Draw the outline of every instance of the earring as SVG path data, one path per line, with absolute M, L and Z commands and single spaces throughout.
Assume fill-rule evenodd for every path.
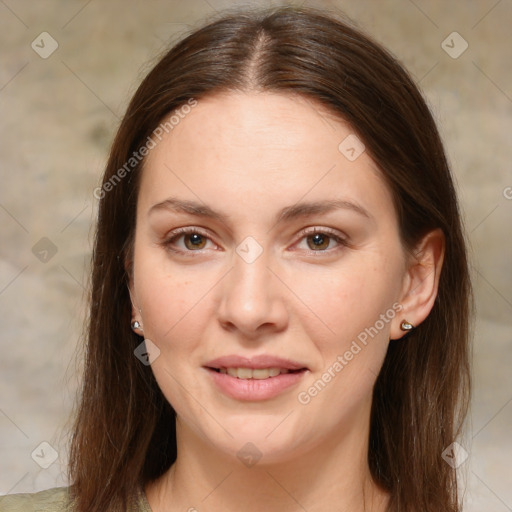
M 134 330 L 138 329 L 142 330 L 142 328 L 141 324 L 137 321 L 136 320 L 132 322 L 131 325 L 132 330 Z
M 401 330 L 404 331 L 410 331 L 415 328 L 414 327 L 411 323 L 406 320 L 403 320 L 400 326 Z

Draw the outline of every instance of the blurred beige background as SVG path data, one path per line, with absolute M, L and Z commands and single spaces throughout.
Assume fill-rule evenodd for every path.
M 38 490 L 65 483 L 67 423 L 77 384 L 75 353 L 85 312 L 84 297 L 93 221 L 97 204 L 92 191 L 97 186 L 117 124 L 130 97 L 155 58 L 171 42 L 220 10 L 243 2 L 216 0 L 159 1 L 41 0 L 37 2 L 0 0 L 0 178 L 0 313 L 1 317 L 0 402 L 0 494 Z M 512 404 L 512 241 L 512 87 L 511 0 L 487 0 L 458 2 L 391 0 L 386 1 L 340 0 L 295 3 L 342 10 L 397 55 L 420 83 L 437 119 L 457 181 L 472 252 L 472 265 L 478 312 L 474 345 L 475 395 L 464 446 L 470 456 L 463 465 L 468 483 L 465 511 L 512 511 L 512 488 L 510 484 Z M 272 6 L 282 2 L 253 1 L 251 6 Z

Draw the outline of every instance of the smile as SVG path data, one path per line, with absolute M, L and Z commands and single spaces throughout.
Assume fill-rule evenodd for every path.
M 214 387 L 223 394 L 233 399 L 241 401 L 257 401 L 268 400 L 277 397 L 287 390 L 298 387 L 308 371 L 306 368 L 294 370 L 275 367 L 265 368 L 229 367 L 211 368 L 213 367 L 205 367 Z
M 279 368 L 275 367 L 271 368 L 260 368 L 256 369 L 243 367 L 231 367 L 227 368 L 221 368 L 217 369 L 213 368 L 217 372 L 241 379 L 254 379 L 261 380 L 269 378 L 276 377 L 281 374 L 285 374 L 294 371 L 284 368 Z

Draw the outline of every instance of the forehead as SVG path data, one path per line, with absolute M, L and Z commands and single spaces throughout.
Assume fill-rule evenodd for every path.
M 204 201 L 211 205 L 225 210 L 237 205 L 254 215 L 260 210 L 294 203 L 303 198 L 310 200 L 322 200 L 327 194 L 332 199 L 347 196 L 385 208 L 391 206 L 391 197 L 379 171 L 350 126 L 327 111 L 319 104 L 303 97 L 265 92 L 225 93 L 198 100 L 197 105 L 174 117 L 175 122 L 146 157 L 138 202 L 147 208 L 169 195 Z M 230 203 L 230 196 L 239 200 Z
M 196 106 L 180 116 L 172 116 L 176 122 L 163 138 L 163 143 L 150 154 L 149 161 L 162 156 L 165 151 L 172 152 L 176 162 L 186 155 L 187 161 L 206 158 L 211 161 L 222 156 L 224 163 L 236 164 L 236 158 L 241 159 L 240 168 L 246 168 L 250 163 L 250 156 L 265 150 L 265 156 L 286 152 L 291 159 L 294 153 L 298 157 L 308 154 L 311 158 L 315 152 L 316 158 L 337 152 L 339 137 L 345 133 L 351 133 L 350 128 L 340 119 L 336 119 L 319 104 L 301 96 L 261 92 L 236 93 L 232 92 L 213 95 L 199 100 Z M 192 148 L 201 150 L 187 155 Z M 242 147 L 243 152 L 235 152 Z

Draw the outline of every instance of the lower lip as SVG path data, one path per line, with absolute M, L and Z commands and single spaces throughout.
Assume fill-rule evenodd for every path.
M 282 374 L 275 377 L 270 377 L 266 379 L 242 379 L 218 372 L 209 368 L 206 368 L 214 382 L 223 393 L 237 400 L 254 401 L 271 399 L 286 390 L 298 384 L 306 372 L 305 370 L 299 372 Z

